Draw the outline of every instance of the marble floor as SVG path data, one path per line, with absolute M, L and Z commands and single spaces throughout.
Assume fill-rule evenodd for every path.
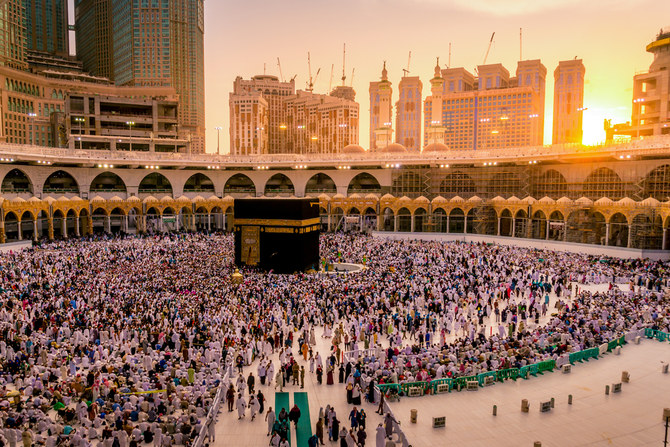
M 664 425 L 662 418 L 663 407 L 670 407 L 670 374 L 661 374 L 661 362 L 670 362 L 670 344 L 644 339 L 640 345 L 629 344 L 622 348 L 621 355 L 607 354 L 599 359 L 575 365 L 569 375 L 557 371 L 526 380 L 508 381 L 470 392 L 466 391 L 413 398 L 406 397 L 390 405 L 412 446 L 531 446 L 538 440 L 542 446 L 638 446 L 663 445 Z M 249 411 L 244 419 L 238 420 L 236 411 L 229 413 L 224 402 L 216 426 L 216 439 L 210 446 L 267 446 L 269 442 L 264 414 L 250 422 Z M 308 393 L 312 431 L 318 419 L 319 410 L 329 404 L 334 407 L 343 426 L 349 427 L 347 417 L 352 406 L 347 404 L 344 384 L 319 385 L 314 374 L 309 374 L 309 364 L 299 356 L 298 363 L 306 367 L 305 389 L 289 385 L 283 389 L 289 393 L 289 406 L 293 405 L 293 392 L 304 391 Z M 377 405 L 362 403 L 367 415 L 367 445 L 375 447 L 374 430 L 382 418 L 375 413 Z M 630 372 L 631 383 L 624 383 L 621 393 L 605 395 L 605 386 L 620 382 L 623 370 Z M 321 337 L 322 329 L 316 329 L 317 345 L 314 349 L 325 358 L 330 350 L 331 339 Z M 260 386 L 266 398 L 266 410 L 275 403 L 274 386 Z M 556 405 L 549 413 L 540 413 L 540 402 L 549 401 L 553 396 Z M 446 416 L 446 428 L 432 428 L 432 417 Z M 530 401 L 530 413 L 522 413 L 520 407 L 522 398 Z M 244 370 L 245 378 L 251 371 L 256 375 L 258 360 Z M 419 411 L 416 425 L 410 422 L 410 409 Z M 295 433 L 292 426 L 291 445 L 297 447 Z M 276 367 L 280 363 L 276 353 L 272 359 Z M 492 415 L 492 406 L 497 404 L 497 416 Z M 337 446 L 340 441 L 329 443 L 326 436 L 326 445 Z M 567 405 L 570 393 L 573 397 L 573 405 Z M 604 286 L 586 286 L 594 291 Z M 552 307 L 556 298 L 551 296 Z M 383 339 L 383 347 L 389 343 Z

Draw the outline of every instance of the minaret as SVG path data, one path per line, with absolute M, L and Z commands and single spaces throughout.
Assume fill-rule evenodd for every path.
M 371 150 L 378 150 L 383 149 L 393 142 L 392 107 L 392 86 L 388 79 L 388 74 L 385 61 L 382 72 L 381 81 L 370 83 L 371 111 L 371 118 L 370 122 L 371 128 Z
M 435 143 L 440 143 L 444 144 L 446 128 L 444 126 L 442 114 L 443 114 L 443 104 L 444 80 L 442 77 L 438 56 L 433 79 L 431 79 L 431 119 L 426 130 L 427 138 L 427 145 Z

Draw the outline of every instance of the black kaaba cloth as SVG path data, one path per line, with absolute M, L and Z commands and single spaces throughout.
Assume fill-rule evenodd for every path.
M 235 261 L 237 265 L 257 266 L 267 271 L 271 270 L 278 273 L 291 273 L 312 268 L 318 270 L 319 258 L 319 239 L 320 223 L 318 199 L 251 198 L 234 200 Z

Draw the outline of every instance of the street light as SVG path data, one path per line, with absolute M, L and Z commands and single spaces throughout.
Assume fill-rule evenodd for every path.
M 220 130 L 222 130 L 222 127 L 218 126 L 215 128 L 217 131 L 217 154 L 220 155 Z
M 84 121 L 86 120 L 82 117 L 75 117 L 74 120 L 78 123 L 79 127 L 79 138 L 78 136 L 79 142 L 79 148 L 81 151 L 82 147 L 82 142 L 81 138 L 82 130 L 82 123 L 86 122 Z
M 130 148 L 131 153 L 132 151 L 132 128 L 135 124 L 135 122 L 133 121 L 127 121 L 126 123 L 129 127 L 129 138 L 130 144 L 129 142 Z
M 31 134 L 32 144 L 34 147 L 35 143 L 35 117 L 38 115 L 35 113 L 29 113 L 28 116 L 30 117 L 31 121 Z

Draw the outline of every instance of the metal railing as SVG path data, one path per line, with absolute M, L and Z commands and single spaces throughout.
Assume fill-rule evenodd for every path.
M 634 155 L 636 156 L 658 154 L 670 148 L 670 136 L 655 136 L 624 143 L 604 143 L 591 146 L 586 146 L 573 144 L 478 150 L 455 150 L 442 153 L 430 152 L 413 152 L 397 153 L 367 152 L 360 154 L 269 154 L 254 156 L 245 156 L 202 154 L 195 155 L 182 153 L 140 152 L 80 149 L 67 149 L 8 143 L 0 144 L 0 154 L 11 157 L 49 157 L 68 160 L 86 160 L 149 161 L 207 163 L 218 163 L 232 165 L 254 165 L 258 163 L 293 163 L 298 162 L 313 163 L 336 163 L 377 162 L 383 167 L 385 162 L 443 162 L 465 160 L 484 160 L 521 159 L 590 154 Z M 143 140 L 138 137 L 137 144 Z

